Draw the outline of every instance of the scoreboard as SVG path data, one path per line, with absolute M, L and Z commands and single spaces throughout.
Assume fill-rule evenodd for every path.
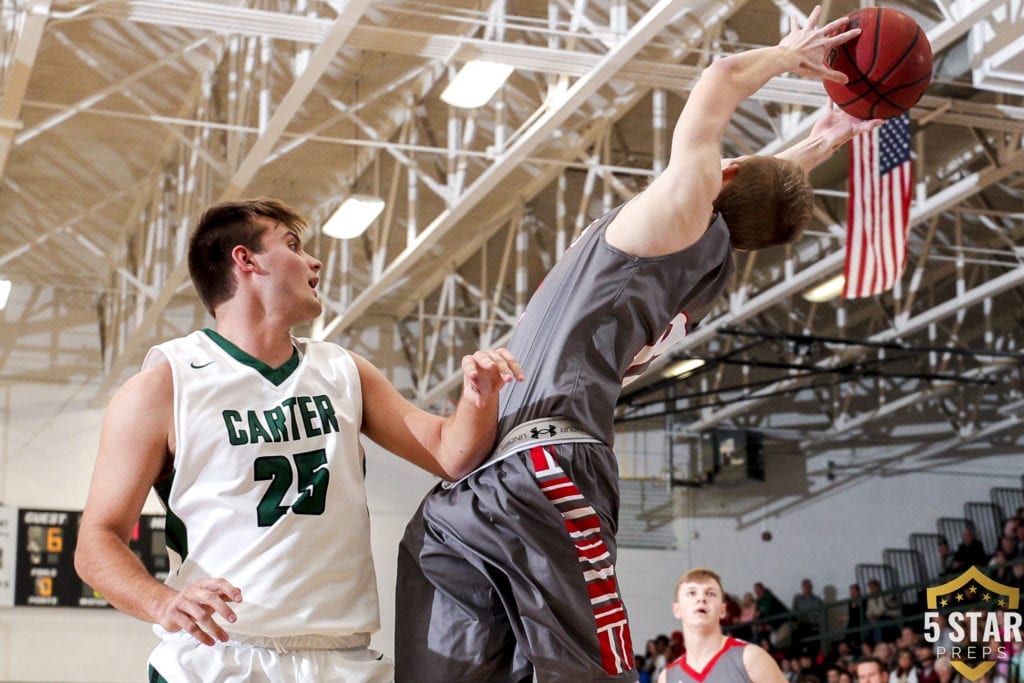
M 109 606 L 108 602 L 90 586 L 80 579 L 74 569 L 74 551 L 82 512 L 32 509 L 18 509 L 14 572 L 13 604 L 19 606 L 103 608 Z M 164 529 L 165 519 L 163 515 L 143 515 L 133 531 L 130 547 L 153 576 L 160 580 L 165 579 L 169 570 L 168 558 L 164 544 Z

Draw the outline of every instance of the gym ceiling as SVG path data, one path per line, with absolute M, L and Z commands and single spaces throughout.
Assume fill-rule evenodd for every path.
M 530 293 L 574 234 L 603 211 L 635 195 L 664 163 L 673 123 L 704 64 L 720 55 L 777 42 L 791 12 L 805 17 L 812 4 L 764 0 L 423 0 L 0 0 L 2 65 L 0 103 L 0 277 L 13 283 L 0 334 L 0 382 L 83 383 L 97 406 L 135 369 L 149 344 L 210 323 L 192 292 L 182 261 L 187 236 L 201 207 L 219 200 L 270 194 L 297 206 L 315 226 L 307 248 L 323 260 L 324 316 L 302 333 L 337 341 L 376 361 L 408 395 L 427 407 L 444 409 L 458 383 L 458 360 L 467 350 L 504 343 Z M 935 80 L 911 116 L 915 183 L 906 271 L 896 290 L 874 298 L 809 303 L 805 290 L 843 271 L 848 159 L 842 152 L 813 173 L 819 191 L 814 225 L 796 245 L 738 256 L 734 283 L 708 321 L 629 389 L 620 407 L 621 429 L 663 427 L 691 436 L 717 428 L 748 428 L 797 443 L 808 453 L 883 447 L 896 457 L 953 458 L 1021 450 L 1024 193 L 1024 23 L 1020 0 L 885 2 L 914 16 L 928 33 L 935 55 Z M 726 136 L 724 155 L 778 152 L 806 134 L 826 100 L 821 83 L 786 76 L 775 79 L 741 108 Z M 452 76 L 470 59 L 514 66 L 511 77 L 485 106 L 470 110 L 452 108 L 439 98 Z M 362 237 L 336 241 L 318 228 L 352 194 L 384 198 L 386 209 Z M 665 379 L 666 369 L 683 358 L 702 358 L 706 365 L 682 378 Z M 828 19 L 858 9 L 855 2 L 824 2 Z

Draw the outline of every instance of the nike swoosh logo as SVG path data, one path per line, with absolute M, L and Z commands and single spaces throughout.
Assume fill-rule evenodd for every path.
M 200 369 L 206 367 L 210 365 L 216 361 L 210 361 L 204 364 L 200 365 L 197 365 L 194 361 L 190 363 L 190 367 L 194 369 Z

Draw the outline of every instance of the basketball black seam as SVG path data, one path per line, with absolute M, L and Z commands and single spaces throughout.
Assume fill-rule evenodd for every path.
M 880 84 L 884 82 L 893 71 L 902 64 L 903 60 L 911 53 L 918 42 L 921 32 L 920 28 L 918 28 L 912 40 L 905 51 L 893 64 L 887 72 L 883 74 L 878 78 L 873 80 L 876 84 Z M 870 84 L 871 79 L 867 79 Z
M 878 98 L 871 106 L 869 112 L 873 118 L 877 106 L 883 103 L 902 111 L 907 111 L 904 107 L 890 100 L 888 95 L 902 89 L 919 83 L 927 77 L 923 77 L 914 82 L 903 84 L 885 92 L 878 90 L 870 79 L 865 79 L 872 91 L 876 94 Z M 899 59 L 895 61 L 888 71 L 876 80 L 879 86 L 903 61 L 913 50 L 918 42 L 922 32 L 918 26 L 913 39 Z M 876 39 L 876 46 L 881 42 Z

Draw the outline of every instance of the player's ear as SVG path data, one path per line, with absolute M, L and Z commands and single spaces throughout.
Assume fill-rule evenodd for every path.
M 739 164 L 734 160 L 722 168 L 722 176 L 723 182 L 728 182 L 734 179 L 739 169 Z
M 231 252 L 232 263 L 244 272 L 259 272 L 259 267 L 256 263 L 254 257 L 254 251 L 243 245 L 236 245 Z
M 682 619 L 682 611 L 678 603 L 678 602 L 673 601 L 672 606 L 672 612 L 674 617 L 678 619 Z

